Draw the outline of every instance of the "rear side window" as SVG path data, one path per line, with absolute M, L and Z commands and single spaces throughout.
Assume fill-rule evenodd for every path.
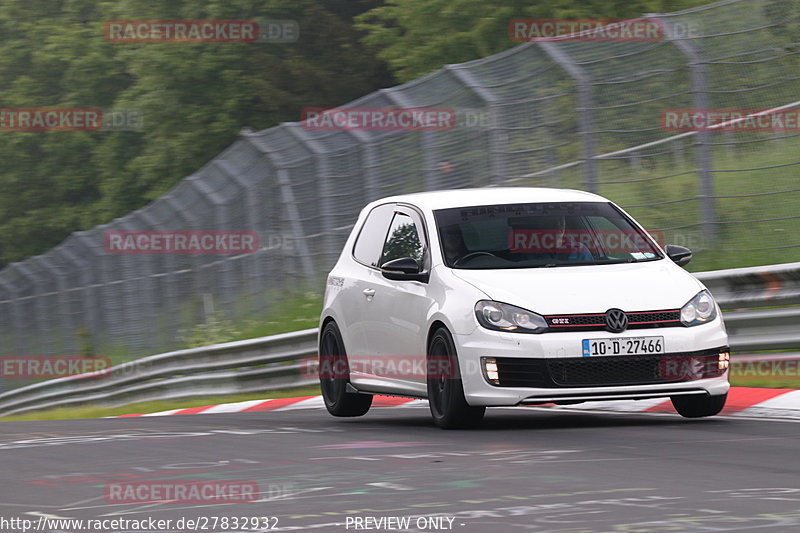
M 367 217 L 358 236 L 353 250 L 353 254 L 356 260 L 361 263 L 373 267 L 377 267 L 379 261 L 394 212 L 395 204 L 385 204 L 376 207 L 371 211 Z

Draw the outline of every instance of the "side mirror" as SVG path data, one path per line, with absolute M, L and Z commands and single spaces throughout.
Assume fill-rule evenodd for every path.
M 421 273 L 421 268 L 419 264 L 416 260 L 410 257 L 403 257 L 384 263 L 381 267 L 381 272 L 384 277 L 391 280 L 400 281 L 406 280 L 428 282 L 428 274 Z
M 682 246 L 674 245 L 666 245 L 665 250 L 668 257 L 679 266 L 684 266 L 690 262 L 693 255 L 690 249 Z

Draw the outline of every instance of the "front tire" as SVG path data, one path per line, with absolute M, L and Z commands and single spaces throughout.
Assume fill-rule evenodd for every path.
M 339 417 L 353 417 L 365 415 L 371 407 L 372 395 L 352 393 L 347 392 L 346 387 L 349 382 L 349 368 L 346 353 L 339 329 L 335 322 L 331 321 L 324 326 L 320 336 L 319 359 L 319 374 L 321 391 L 326 408 L 331 415 Z
M 430 409 L 433 419 L 437 426 L 444 429 L 467 428 L 477 426 L 485 415 L 485 406 L 477 407 L 471 406 L 466 402 L 455 345 L 449 332 L 444 328 L 440 328 L 434 334 L 429 344 L 428 351 L 427 391 Z
M 671 401 L 676 411 L 682 416 L 688 418 L 696 418 L 707 417 L 716 415 L 724 408 L 727 398 L 727 393 L 722 395 L 695 397 L 697 396 L 679 396 L 671 397 Z

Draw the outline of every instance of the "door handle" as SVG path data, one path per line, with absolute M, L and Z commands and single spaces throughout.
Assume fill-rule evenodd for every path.
M 375 294 L 375 290 L 373 289 L 365 289 L 361 292 L 368 298 L 370 298 L 374 296 Z

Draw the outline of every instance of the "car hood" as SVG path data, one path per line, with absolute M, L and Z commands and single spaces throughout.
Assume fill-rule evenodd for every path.
M 452 269 L 454 275 L 478 288 L 492 299 L 525 308 L 540 314 L 559 314 L 604 312 L 611 308 L 618 308 L 628 312 L 680 308 L 703 288 L 702 284 L 688 273 L 667 260 L 627 264 L 520 269 L 484 270 Z

